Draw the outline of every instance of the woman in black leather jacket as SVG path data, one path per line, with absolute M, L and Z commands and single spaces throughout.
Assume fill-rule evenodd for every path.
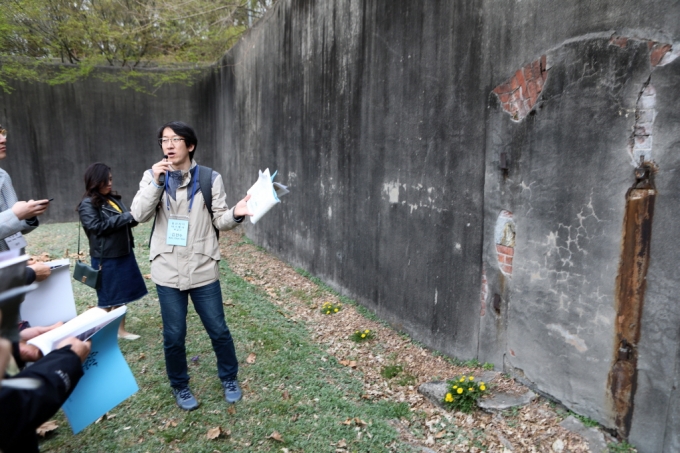
M 81 223 L 89 241 L 92 267 L 100 270 L 100 284 L 97 290 L 99 308 L 109 310 L 139 299 L 147 294 L 147 289 L 134 255 L 132 229 L 137 223 L 117 193 L 112 191 L 112 180 L 111 169 L 103 163 L 94 163 L 87 168 L 84 177 L 86 191 L 78 208 Z M 118 337 L 133 340 L 140 337 L 125 331 L 125 318 L 120 323 Z

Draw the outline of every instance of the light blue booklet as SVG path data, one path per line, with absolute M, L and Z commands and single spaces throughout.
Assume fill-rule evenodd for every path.
M 72 394 L 62 406 L 75 435 L 139 390 L 138 386 L 130 368 L 120 350 L 118 344 L 117 334 L 122 315 L 98 331 L 91 337 L 92 345 L 90 354 L 83 364 L 84 375 L 78 383 Z

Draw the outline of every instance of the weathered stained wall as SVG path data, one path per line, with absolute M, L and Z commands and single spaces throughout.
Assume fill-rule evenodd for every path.
M 249 236 L 356 299 L 428 345 L 454 355 L 494 362 L 535 388 L 614 429 L 618 427 L 609 380 L 619 345 L 615 323 L 627 191 L 635 181 L 633 171 L 640 154 L 659 163 L 656 184 L 674 173 L 678 163 L 668 162 L 673 144 L 658 141 L 677 132 L 677 122 L 660 123 L 660 111 L 673 109 L 679 94 L 661 89 L 661 73 L 678 75 L 678 63 L 660 64 L 665 53 L 676 53 L 678 8 L 670 2 L 434 2 L 422 7 L 404 2 L 284 2 L 225 58 L 222 78 L 234 87 L 225 109 L 235 114 L 227 140 L 238 156 L 256 167 L 278 168 L 294 191 L 263 225 L 249 229 Z M 675 272 L 666 243 L 673 240 L 673 226 L 657 232 L 660 205 L 671 215 L 674 196 L 665 199 L 659 187 L 641 325 L 630 439 L 644 451 L 673 451 L 678 442 L 673 381 L 677 377 L 678 314 L 665 290 L 660 298 L 650 284 L 657 272 Z M 653 97 L 656 107 L 651 123 L 643 104 Z M 657 93 L 643 91 L 650 81 Z M 666 407 L 668 416 L 651 408 Z
M 293 191 L 256 226 L 247 226 L 248 236 L 286 260 L 313 273 L 427 345 L 455 356 L 489 361 L 575 411 L 626 433 L 641 452 L 674 452 L 680 449 L 678 376 L 680 368 L 680 310 L 675 300 L 679 284 L 674 245 L 678 232 L 678 161 L 680 60 L 670 61 L 679 52 L 680 9 L 674 1 L 553 0 L 428 2 L 335 0 L 283 0 L 193 87 L 167 87 L 154 98 L 114 90 L 93 80 L 69 87 L 19 86 L 16 95 L 0 95 L 4 117 L 15 138 L 3 167 L 31 185 L 17 184 L 25 194 L 35 185 L 70 200 L 59 209 L 70 209 L 81 193 L 82 161 L 113 159 L 115 184 L 130 200 L 142 170 L 155 161 L 154 129 L 166 120 L 180 118 L 196 125 L 200 139 L 197 159 L 223 172 L 231 204 L 253 183 L 258 168 L 276 170 Z M 623 255 L 627 190 L 635 183 L 634 170 L 640 156 L 655 163 L 655 204 L 643 296 L 638 319 L 639 338 L 628 353 L 620 353 L 620 311 L 628 302 L 621 300 L 619 274 L 630 257 Z M 617 359 L 636 357 L 630 426 L 618 426 L 610 376 Z M 31 170 L 20 169 L 11 148 L 31 150 Z M 55 158 L 54 136 L 66 145 L 66 158 Z M 55 170 L 75 182 L 67 187 L 49 175 Z
M 327 2 L 282 2 L 265 21 L 243 39 L 224 61 L 224 84 L 234 83 L 233 100 L 226 103 L 235 116 L 225 137 L 242 165 L 226 164 L 238 186 L 247 186 L 254 176 L 242 168 L 278 168 L 282 181 L 291 185 L 293 193 L 265 219 L 266 226 L 248 229 L 253 238 L 378 312 L 383 317 L 429 345 L 460 357 L 476 356 L 480 260 L 484 150 L 483 123 L 471 119 L 483 117 L 486 95 L 475 88 L 482 77 L 481 28 L 471 25 L 481 22 L 480 9 L 464 3 L 436 3 L 427 8 L 408 2 Z

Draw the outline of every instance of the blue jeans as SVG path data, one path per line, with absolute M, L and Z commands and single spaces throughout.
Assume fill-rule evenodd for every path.
M 210 338 L 217 360 L 218 375 L 220 380 L 237 379 L 238 365 L 233 341 L 225 320 L 220 283 L 219 280 L 210 284 L 200 287 L 182 291 L 178 289 L 156 285 L 159 298 L 163 325 L 164 348 L 166 363 L 166 370 L 172 387 L 182 387 L 188 385 L 189 379 L 187 364 L 185 341 L 187 328 L 186 322 L 189 294 L 200 318 Z

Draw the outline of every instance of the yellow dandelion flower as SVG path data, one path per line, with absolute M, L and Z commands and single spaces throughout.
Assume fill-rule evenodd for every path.
M 371 331 L 367 329 L 365 331 L 366 335 L 367 334 Z
M 469 392 L 473 392 L 474 390 L 475 389 L 471 387 L 469 388 L 468 389 Z
M 453 401 L 453 397 L 451 393 L 447 393 L 445 399 L 446 402 L 451 402 Z
M 338 308 L 335 308 L 334 311 L 337 312 L 338 312 Z
M 361 338 L 365 338 L 366 336 L 366 334 L 361 334 Z
M 464 382 L 465 380 L 464 376 L 463 378 L 462 376 L 460 379 L 460 382 Z
M 483 384 L 479 386 L 480 390 L 485 391 L 486 389 L 485 384 L 484 386 Z
M 469 376 L 469 380 L 472 381 L 474 380 L 474 376 Z
M 330 311 L 327 311 L 326 314 L 330 314 Z
M 457 391 L 458 394 L 462 394 L 463 393 L 463 389 L 462 388 L 458 388 Z
M 459 387 L 457 385 L 452 385 L 454 386 L 451 388 L 456 389 Z

